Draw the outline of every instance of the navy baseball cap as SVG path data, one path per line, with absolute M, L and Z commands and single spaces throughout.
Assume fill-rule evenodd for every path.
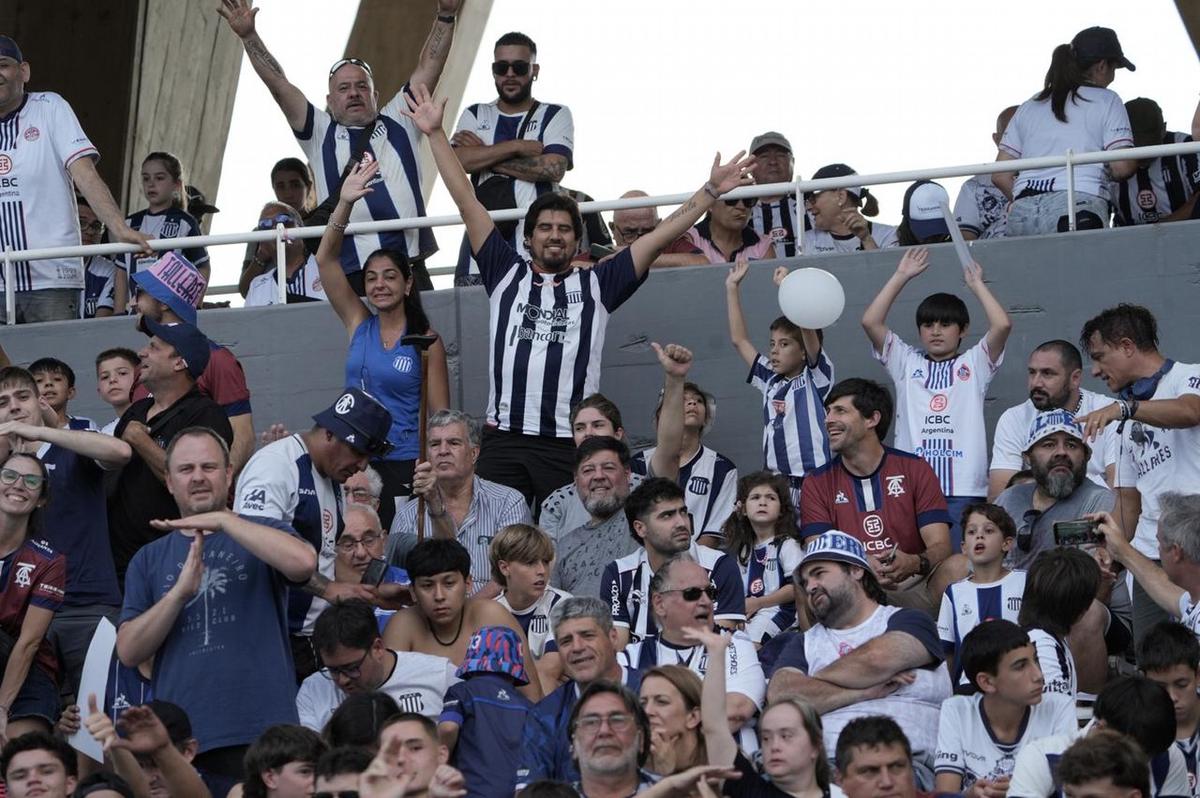
M 19 46 L 12 38 L 6 35 L 0 35 L 0 57 L 6 57 L 11 58 L 19 63 L 23 63 L 25 59 Z
M 1117 35 L 1111 28 L 1095 26 L 1078 32 L 1071 42 L 1077 60 L 1085 63 L 1103 60 L 1111 60 L 1117 62 L 1119 66 L 1136 72 L 1136 66 L 1125 57 Z
M 908 220 L 910 229 L 917 240 L 922 241 L 939 236 L 948 236 L 950 233 L 941 209 L 943 203 L 949 206 L 949 195 L 939 183 L 925 180 L 914 183 L 906 193 L 904 201 L 903 214 Z
M 185 322 L 169 323 L 156 322 L 144 316 L 140 319 L 139 328 L 147 335 L 157 337 L 173 346 L 176 351 L 184 360 L 189 374 L 194 380 L 198 380 L 205 370 L 209 362 L 211 351 L 209 339 L 193 325 Z
M 358 388 L 347 388 L 330 407 L 313 416 L 314 421 L 359 452 L 379 458 L 385 455 L 393 448 L 387 439 L 392 423 L 392 417 L 389 411 L 376 399 Z

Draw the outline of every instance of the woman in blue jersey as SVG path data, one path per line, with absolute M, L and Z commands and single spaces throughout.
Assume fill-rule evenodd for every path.
M 406 255 L 396 250 L 376 250 L 367 258 L 363 271 L 367 305 L 356 294 L 343 272 L 339 257 L 351 209 L 355 202 L 373 190 L 368 186 L 378 170 L 378 161 L 365 159 L 349 173 L 343 183 L 339 202 L 331 215 L 316 257 L 325 294 L 351 337 L 345 368 L 347 387 L 358 387 L 386 405 L 394 421 L 388 438 L 394 449 L 383 460 L 372 463 L 384 481 L 380 513 L 385 530 L 389 527 L 395 512 L 395 497 L 409 494 L 415 462 L 424 455 L 418 451 L 419 404 L 421 395 L 421 352 L 400 342 L 405 335 L 433 333 L 422 306 Z M 449 408 L 449 389 L 445 347 L 440 338 L 429 349 L 428 384 L 425 389 L 429 414 Z
M 185 210 L 187 201 L 182 164 L 172 153 L 155 151 L 149 154 L 143 161 L 141 175 L 143 193 L 147 202 L 147 207 L 132 214 L 127 219 L 128 225 L 154 239 L 162 239 L 195 236 L 202 234 L 199 222 Z M 192 263 L 208 281 L 210 272 L 209 257 L 204 247 L 187 247 L 177 251 Z M 152 263 L 165 253 L 157 252 L 152 256 L 146 257 L 135 254 L 129 256 L 129 277 Z

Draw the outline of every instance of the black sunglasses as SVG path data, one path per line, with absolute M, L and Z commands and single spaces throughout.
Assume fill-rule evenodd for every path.
M 492 70 L 495 76 L 503 76 L 507 74 L 510 68 L 515 75 L 523 77 L 530 73 L 531 66 L 531 62 L 523 60 L 515 61 L 495 61 L 492 65 Z
M 749 209 L 752 208 L 758 204 L 758 197 L 746 197 L 748 198 L 734 199 L 727 199 L 723 202 L 730 207 L 736 207 L 740 202 L 745 208 Z
M 692 602 L 699 600 L 702 595 L 707 595 L 710 600 L 716 600 L 718 594 L 716 588 L 711 584 L 705 587 L 693 587 L 660 591 L 662 593 L 666 593 L 679 592 L 685 601 Z
M 350 64 L 357 66 L 363 69 L 368 75 L 373 77 L 372 69 L 368 63 L 358 58 L 343 58 L 333 64 L 329 72 L 329 76 L 332 77 L 336 71 L 345 65 Z
M 313 793 L 312 798 L 359 798 L 359 792 L 355 790 L 348 790 L 344 791 L 331 792 L 323 791 Z

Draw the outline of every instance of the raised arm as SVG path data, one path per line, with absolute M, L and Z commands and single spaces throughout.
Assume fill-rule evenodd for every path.
M 693 355 L 691 351 L 677 344 L 669 344 L 665 347 L 651 343 L 665 374 L 662 403 L 658 420 L 656 449 L 650 466 L 655 476 L 675 480 L 678 474 L 684 427 L 684 384 L 693 361 Z
M 202 532 L 223 532 L 269 566 L 278 571 L 290 582 L 298 584 L 307 582 L 317 568 L 316 553 L 308 543 L 279 529 L 245 519 L 228 510 L 222 510 L 178 519 L 152 521 L 152 526 L 162 531 L 179 530 L 198 530 Z
M 1200 425 L 1200 395 L 1187 393 L 1170 399 L 1148 400 L 1129 403 L 1130 411 L 1130 420 L 1137 421 L 1163 428 L 1176 429 L 1186 429 Z M 1114 402 L 1075 419 L 1083 428 L 1085 440 L 1096 441 L 1108 424 L 1121 420 L 1122 410 L 1120 403 Z
M 726 635 L 697 627 L 682 630 L 686 641 L 705 644 L 708 664 L 703 680 L 702 701 L 702 729 L 707 750 L 709 764 L 729 767 L 734 763 L 738 746 L 728 724 L 726 712 L 726 651 L 731 641 Z
M 815 368 L 818 364 L 822 346 L 821 338 L 817 330 L 800 327 L 801 339 L 804 346 L 806 362 L 810 368 Z M 781 286 L 788 273 L 787 267 L 780 265 L 773 271 L 773 281 L 777 289 Z M 774 257 L 773 253 L 770 257 Z
M 183 608 L 198 593 L 205 568 L 203 561 L 203 536 L 198 534 L 192 541 L 189 551 L 175 584 L 152 606 L 141 614 L 122 623 L 117 634 L 116 649 L 118 657 L 125 666 L 133 668 L 154 656 L 170 632 Z
M 1177 615 L 1180 610 L 1180 599 L 1186 595 L 1187 591 L 1170 581 L 1163 569 L 1132 546 L 1123 530 L 1109 512 L 1085 516 L 1099 522 L 1098 530 L 1105 538 L 1105 547 L 1114 559 L 1126 566 L 1142 589 L 1162 608 L 1172 615 Z
M 223 0 L 217 12 L 228 24 L 230 28 L 241 40 L 247 56 L 254 70 L 267 88 L 284 114 L 291 129 L 297 131 L 303 128 L 306 120 L 308 101 L 301 91 L 288 80 L 280 64 L 270 53 L 256 31 L 255 18 L 259 10 L 250 6 L 249 0 Z
M 661 252 L 682 235 L 705 213 L 720 196 L 738 187 L 752 183 L 753 179 L 750 173 L 756 162 L 755 156 L 745 157 L 744 151 L 739 151 L 728 163 L 721 165 L 719 152 L 715 156 L 708 181 L 692 197 L 665 219 L 652 231 L 640 237 L 629 246 L 638 277 L 644 275 Z
M 404 96 L 409 110 L 401 109 L 428 138 L 437 167 L 445 185 L 463 218 L 472 250 L 478 252 L 495 226 L 483 205 L 478 201 L 469 179 L 452 148 L 442 126 L 446 101 L 445 97 L 435 102 L 426 85 L 412 85 L 412 94 Z
M 740 285 L 748 273 L 749 263 L 744 257 L 740 257 L 730 269 L 725 282 L 728 323 L 731 342 L 739 355 L 747 365 L 753 365 L 759 353 L 750 340 L 744 317 L 740 294 Z
M 378 172 L 379 164 L 378 160 L 365 158 L 354 166 L 343 181 L 339 201 L 331 213 L 316 255 L 321 282 L 329 302 L 341 320 L 348 334 L 352 336 L 358 326 L 369 318 L 370 313 L 349 283 L 342 268 L 340 258 L 345 229 L 355 202 L 373 191 L 368 185 Z
M 890 309 L 908 281 L 924 272 L 928 265 L 928 250 L 923 247 L 913 247 L 905 250 L 896 270 L 873 300 L 864 313 L 862 320 L 862 325 L 875 351 L 882 352 L 889 330 L 886 319 Z
M 964 270 L 964 281 L 983 307 L 990 326 L 986 337 L 990 359 L 997 363 L 1003 351 L 1012 328 L 1012 322 L 1004 308 L 998 301 L 987 286 L 983 276 L 983 270 L 980 264 L 972 260 Z
M 439 81 L 449 54 L 454 36 L 455 18 L 459 10 L 460 0 L 438 0 L 436 17 L 425 43 L 418 57 L 418 63 L 409 79 L 409 85 L 424 85 L 435 89 Z

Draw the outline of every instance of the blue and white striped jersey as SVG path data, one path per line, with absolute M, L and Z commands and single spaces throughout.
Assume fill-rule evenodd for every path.
M 827 463 L 831 456 L 824 424 L 825 418 L 824 400 L 834 383 L 834 364 L 822 348 L 815 367 L 807 367 L 796 377 L 788 379 L 773 371 L 767 358 L 759 354 L 750 370 L 746 381 L 763 393 L 763 449 L 765 468 L 792 477 L 802 477 Z
M 738 476 L 737 468 L 730 459 L 702 444 L 694 456 L 680 468 L 677 481 L 684 492 L 687 508 L 692 518 L 694 536 L 708 535 L 721 536 L 721 527 L 734 509 Z M 635 455 L 631 462 L 632 472 L 648 477 L 648 465 L 652 460 L 657 447 L 652 447 Z
M 948 653 L 957 652 L 967 634 L 979 624 L 988 620 L 1002 619 L 1017 623 L 1025 586 L 1026 572 L 1022 570 L 1013 570 L 995 583 L 978 583 L 969 578 L 963 579 L 948 586 L 942 597 L 937 623 L 939 636 Z M 956 656 L 956 670 L 954 677 L 959 683 L 966 684 L 967 679 Z

